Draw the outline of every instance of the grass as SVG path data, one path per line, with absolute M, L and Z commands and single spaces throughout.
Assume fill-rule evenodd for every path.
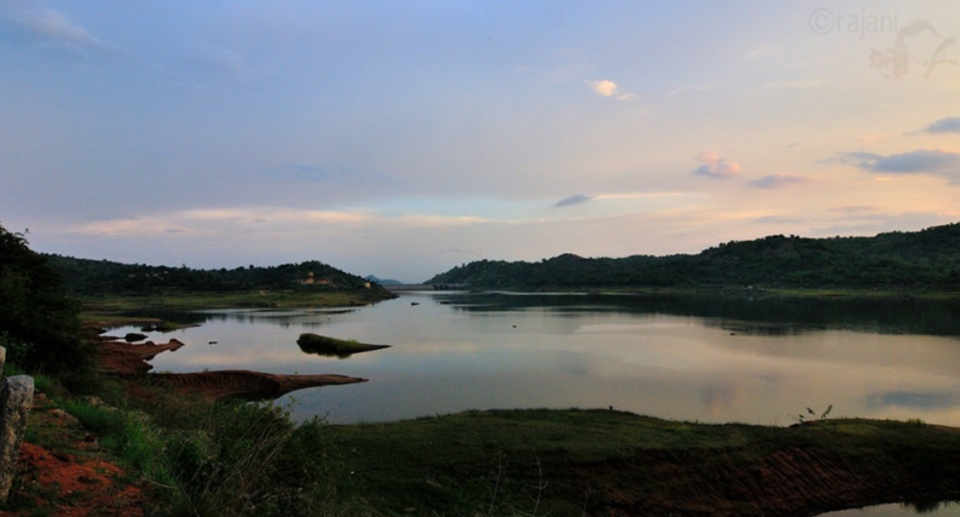
M 401 422 L 330 427 L 331 440 L 339 450 L 348 451 L 343 464 L 373 498 L 374 504 L 392 514 L 416 508 L 415 514 L 471 515 L 477 512 L 487 516 L 490 503 L 498 507 L 494 514 L 508 515 L 532 511 L 534 502 L 540 512 L 558 515 L 580 515 L 584 504 L 583 494 L 601 493 L 627 485 L 634 491 L 656 490 L 658 481 L 647 467 L 648 458 L 680 458 L 708 462 L 712 456 L 729 458 L 732 463 L 750 464 L 782 448 L 794 447 L 819 449 L 825 454 L 856 461 L 860 458 L 916 471 L 957 474 L 946 459 L 960 452 L 960 432 L 909 422 L 861 420 L 827 420 L 786 428 L 734 424 L 710 425 L 670 421 L 611 411 L 516 410 L 472 412 Z M 496 502 L 490 491 L 496 486 Z M 601 465 L 614 466 L 608 472 Z
M 117 389 L 117 381 L 107 381 L 102 395 L 110 402 L 71 396 L 65 393 L 50 397 L 29 422 L 27 441 L 48 449 L 80 457 L 95 454 L 118 464 L 128 473 L 130 483 L 142 478 L 151 488 L 151 514 L 175 517 L 341 515 L 373 516 L 377 514 L 362 499 L 341 497 L 335 488 L 350 486 L 331 480 L 339 472 L 320 420 L 294 425 L 285 409 L 273 405 L 232 402 L 217 403 L 167 392 L 162 388 L 145 386 L 153 392 L 151 400 L 129 399 Z M 50 411 L 59 407 L 75 417 L 83 427 L 64 427 Z M 33 490 L 0 510 L 27 507 L 31 497 L 51 497 Z M 94 453 L 77 447 L 89 433 L 96 436 L 101 448 Z

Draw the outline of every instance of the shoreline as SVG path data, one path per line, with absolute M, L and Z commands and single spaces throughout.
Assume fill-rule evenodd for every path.
M 109 336 L 96 336 L 96 367 L 101 374 L 114 376 L 128 382 L 128 389 L 143 394 L 143 390 L 134 388 L 129 383 L 149 379 L 180 393 L 194 395 L 214 401 L 229 398 L 253 401 L 275 399 L 293 391 L 312 387 L 331 386 L 367 382 L 367 379 L 335 374 L 321 374 L 299 375 L 276 374 L 247 370 L 218 370 L 190 373 L 149 373 L 154 368 L 148 361 L 160 353 L 175 351 L 186 345 L 175 339 L 163 344 L 157 344 L 150 341 L 140 344 L 134 344 Z

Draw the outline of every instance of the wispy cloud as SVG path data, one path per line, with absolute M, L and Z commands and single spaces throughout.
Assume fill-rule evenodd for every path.
M 774 189 L 807 182 L 808 180 L 802 177 L 791 175 L 769 175 L 750 182 L 750 185 L 759 188 L 770 189 Z
M 930 212 L 912 212 L 898 213 L 870 212 L 841 217 L 828 226 L 811 228 L 810 233 L 814 236 L 862 235 L 872 235 L 878 233 L 898 230 L 911 231 L 930 226 L 949 223 L 955 220 L 956 214 L 943 213 L 932 211 Z
M 715 153 L 710 151 L 702 151 L 695 158 L 701 165 L 692 171 L 693 174 L 716 179 L 720 179 L 735 176 L 740 173 L 741 168 L 739 164 L 721 157 Z
M 426 214 L 414 214 L 396 217 L 387 217 L 368 210 L 318 210 L 265 207 L 245 208 L 195 209 L 153 214 L 136 217 L 94 221 L 80 224 L 72 228 L 74 232 L 84 235 L 115 236 L 144 236 L 173 233 L 198 236 L 249 233 L 253 231 L 278 232 L 282 234 L 287 232 L 321 228 L 326 232 L 343 231 L 358 231 L 363 228 L 402 227 L 424 227 L 457 226 L 485 222 L 483 218 L 471 216 L 453 216 Z
M 862 205 L 852 205 L 848 206 L 836 207 L 830 209 L 830 211 L 847 215 L 856 215 L 875 212 L 876 208 L 875 207 Z
M 98 38 L 81 25 L 72 21 L 58 11 L 44 6 L 37 2 L 27 0 L 18 2 L 6 2 L 0 3 L 0 18 L 9 22 L 31 37 L 44 43 L 66 48 L 81 53 L 93 50 L 106 50 L 115 49 L 115 45 L 108 41 Z
M 745 91 L 752 95 L 764 95 L 773 94 L 779 92 L 795 91 L 810 90 L 824 86 L 824 82 L 816 79 L 799 79 L 797 80 L 771 81 L 759 86 L 749 88 Z
M 751 221 L 751 223 L 756 224 L 786 225 L 791 224 L 798 224 L 804 221 L 800 219 L 780 216 L 762 216 L 764 217 L 759 217 Z
M 922 149 L 904 153 L 885 155 L 862 152 L 846 153 L 839 156 L 842 162 L 851 164 L 863 170 L 874 173 L 905 174 L 930 174 L 945 177 L 956 183 L 960 183 L 960 153 L 936 149 Z
M 938 134 L 939 133 L 956 133 L 960 134 L 960 117 L 948 117 L 936 121 L 932 123 L 924 129 L 925 132 Z
M 763 44 L 745 55 L 744 60 L 755 60 L 775 55 L 780 53 L 781 49 L 779 46 L 767 44 Z
M 593 199 L 592 197 L 580 194 L 576 194 L 556 202 L 553 206 L 558 208 L 570 206 L 585 203 Z
M 636 95 L 629 92 L 622 92 L 615 81 L 605 80 L 587 80 L 586 83 L 595 93 L 604 97 L 613 98 L 619 101 L 631 101 L 636 99 Z

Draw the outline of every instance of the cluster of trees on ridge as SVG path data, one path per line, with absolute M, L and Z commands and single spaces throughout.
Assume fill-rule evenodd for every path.
M 473 288 L 510 288 L 533 289 L 593 287 L 694 287 L 751 286 L 802 288 L 839 287 L 858 288 L 960 288 L 960 222 L 913 232 L 890 232 L 871 237 L 808 238 L 778 235 L 747 241 L 733 241 L 710 248 L 696 255 L 683 254 L 664 256 L 639 255 L 622 258 L 584 258 L 570 253 L 537 262 L 481 260 L 462 265 L 435 276 L 424 283 L 464 285 Z
M 56 255 L 44 255 L 51 265 L 63 277 L 67 290 L 78 295 L 122 294 L 126 295 L 167 294 L 179 292 L 225 292 L 264 289 L 278 290 L 305 289 L 332 291 L 356 290 L 375 296 L 387 294 L 382 286 L 359 276 L 353 275 L 318 261 L 307 261 L 302 263 L 263 267 L 254 266 L 205 270 L 189 268 L 185 266 L 178 267 L 126 264 L 105 260 L 81 259 Z

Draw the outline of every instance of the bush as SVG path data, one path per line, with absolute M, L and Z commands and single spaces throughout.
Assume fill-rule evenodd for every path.
M 338 492 L 341 465 L 331 448 L 322 422 L 316 419 L 295 426 L 286 410 L 275 405 L 232 402 L 210 404 L 195 400 L 158 404 L 150 422 L 157 444 L 154 449 L 155 461 L 144 474 L 158 489 L 154 491 L 161 515 L 201 517 L 277 516 L 372 515 L 373 511 L 361 502 L 342 497 Z

